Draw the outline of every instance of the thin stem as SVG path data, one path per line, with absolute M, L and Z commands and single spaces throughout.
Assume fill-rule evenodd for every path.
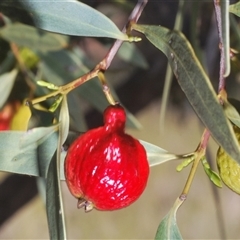
M 61 93 L 61 86 L 59 89 L 46 95 L 36 98 L 32 100 L 31 99 L 31 104 L 33 105 L 47 100 L 48 99 L 52 97 L 54 97 L 59 94 Z
M 129 23 L 133 22 L 136 23 L 140 17 L 145 7 L 148 2 L 148 0 L 138 0 L 138 3 L 137 3 L 129 17 L 128 22 L 127 26 L 126 24 L 122 31 L 124 33 L 126 33 L 129 25 Z M 103 70 L 107 70 L 111 64 L 111 63 L 117 52 L 121 46 L 123 42 L 122 40 L 116 40 L 112 47 L 110 49 L 105 58 L 100 62 L 102 71 Z
M 110 49 L 106 56 L 104 58 L 93 70 L 86 74 L 80 77 L 65 85 L 59 87 L 59 89 L 46 95 L 32 100 L 32 104 L 35 104 L 46 100 L 59 94 L 66 94 L 68 93 L 77 87 L 90 80 L 98 75 L 100 71 L 105 72 L 103 71 L 107 70 L 116 54 L 118 50 L 121 46 L 123 42 L 122 40 L 116 40 L 112 47 Z M 127 25 L 128 26 L 130 22 L 137 22 L 142 13 L 142 12 L 144 8 L 148 2 L 148 0 L 138 0 L 138 2 L 134 8 L 125 27 L 123 28 L 122 32 L 126 33 L 127 29 Z M 113 100 L 109 99 L 111 103 L 111 101 Z M 108 96 L 110 96 L 109 93 Z
M 42 96 L 38 98 L 36 98 L 32 100 L 32 104 L 36 104 L 46 100 L 52 97 L 54 97 L 59 94 L 66 94 L 70 92 L 72 90 L 86 82 L 91 79 L 97 76 L 100 69 L 96 68 L 95 69 L 88 73 L 84 75 L 79 78 L 78 78 L 67 84 L 59 87 L 59 89 L 46 95 Z
M 223 42 L 222 25 L 222 19 L 221 12 L 220 1 L 218 0 L 214 0 L 214 4 L 216 17 L 218 30 L 219 38 L 220 56 L 220 71 L 218 91 L 220 92 L 221 90 L 225 89 L 225 76 L 224 78 L 225 70 L 225 60 L 224 47 Z
M 195 159 L 188 177 L 187 181 L 181 194 L 179 198 L 185 200 L 189 192 L 194 177 L 199 163 L 201 159 L 205 154 L 206 149 L 208 141 L 209 141 L 210 136 L 210 132 L 206 129 L 205 129 L 203 134 L 199 145 L 195 153 Z
M 98 74 L 98 77 L 102 85 L 102 88 L 105 95 L 108 101 L 111 105 L 115 105 L 116 103 L 116 102 L 113 97 L 110 90 L 109 85 L 108 87 L 107 82 L 104 74 L 101 70 Z

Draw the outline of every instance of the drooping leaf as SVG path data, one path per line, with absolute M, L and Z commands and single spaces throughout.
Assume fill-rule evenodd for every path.
M 1 75 L 0 76 L 0 97 L 0 108 L 2 108 L 2 107 L 6 101 L 11 91 L 13 86 L 18 72 L 17 69 L 13 69 L 11 72 L 5 73 Z
M 63 203 L 60 179 L 61 177 L 61 156 L 62 146 L 66 139 L 68 135 L 69 129 L 69 116 L 67 100 L 67 96 L 63 95 L 60 112 L 59 117 L 59 130 L 58 145 L 56 153 L 53 158 L 50 164 L 48 171 L 46 183 L 46 203 L 48 222 L 49 231 L 51 240 L 58 239 L 66 239 L 66 229 L 65 224 Z
M 227 100 L 225 100 L 223 104 L 223 107 L 226 115 L 232 123 L 233 123 L 240 128 L 240 116 L 238 112 L 234 106 Z
M 60 194 L 58 181 L 57 164 L 56 165 L 57 158 L 57 154 L 55 153 L 50 163 L 47 176 L 46 185 L 46 206 L 48 223 L 50 239 L 52 240 L 59 239 L 63 240 L 66 239 L 66 232 L 64 219 L 60 199 Z
M 22 5 L 15 4 L 11 1 L 5 1 L 1 4 L 4 6 L 17 8 L 24 9 L 30 13 L 34 21 L 35 25 L 39 28 L 49 31 L 63 34 L 79 36 L 100 37 L 106 37 L 127 40 L 127 36 L 121 32 L 113 22 L 103 14 L 87 5 L 81 2 L 74 0 L 50 0 L 46 1 L 38 0 L 21 0 L 20 3 Z
M 147 157 L 149 162 L 149 164 L 151 167 L 164 163 L 168 161 L 175 160 L 177 160 L 181 158 L 181 156 L 170 153 L 167 151 L 153 144 L 149 143 L 145 141 L 140 140 L 141 143 L 144 147 L 147 153 Z
M 238 143 L 230 124 L 225 115 L 222 108 L 218 102 L 218 100 L 210 81 L 201 66 L 193 51 L 192 47 L 182 33 L 170 30 L 160 26 L 136 25 L 135 23 L 132 27 L 136 30 L 145 34 L 145 35 L 152 43 L 154 45 L 166 55 L 174 73 L 182 89 L 198 116 L 211 133 L 211 134 L 215 139 L 225 150 L 231 157 L 240 163 L 240 151 Z
M 24 46 L 30 48 L 34 50 L 49 51 L 53 51 L 61 49 L 67 46 L 68 42 L 68 37 L 58 34 L 43 31 L 34 27 L 26 25 L 19 23 L 14 23 L 12 24 L 6 25 L 6 26 L 0 29 L 0 37 L 1 37 L 10 42 L 13 42 L 20 46 Z
M 155 240 L 163 240 L 167 239 L 176 240 L 181 240 L 182 238 L 182 237 L 179 231 L 176 221 L 176 213 L 178 209 L 183 202 L 183 201 L 178 198 L 175 202 L 174 205 L 165 217 L 164 217 L 159 226 L 155 237 Z
M 58 125 L 53 125 L 55 126 L 48 127 L 44 127 L 34 128 L 29 130 L 23 134 L 21 139 L 20 140 L 19 145 L 22 149 L 26 148 L 32 144 L 39 144 L 45 141 L 46 137 L 47 138 L 58 129 Z
M 47 175 L 47 170 L 52 157 L 57 147 L 57 133 L 50 134 L 40 145 L 36 138 L 35 142 L 27 136 L 24 147 L 21 147 L 21 143 L 26 136 L 26 132 L 20 131 L 2 131 L 0 134 L 0 159 L 1 157 L 0 166 L 0 171 L 22 174 L 33 176 L 40 176 L 45 178 Z M 27 142 L 31 143 L 28 146 Z
M 238 16 L 239 18 L 240 16 L 240 2 L 238 1 L 237 3 L 233 4 L 232 3 L 229 7 L 229 12 L 230 12 Z

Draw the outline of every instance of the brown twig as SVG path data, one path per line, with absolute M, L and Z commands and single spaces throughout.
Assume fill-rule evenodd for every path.
M 77 87 L 97 76 L 98 76 L 99 72 L 103 72 L 107 70 L 111 64 L 112 61 L 123 42 L 123 40 L 116 40 L 105 57 L 104 58 L 93 70 L 86 74 L 80 77 L 65 85 L 59 87 L 59 89 L 53 92 L 41 97 L 32 100 L 32 104 L 35 104 L 46 100 L 59 94 L 66 94 L 68 93 Z M 138 2 L 134 8 L 128 20 L 128 22 L 121 32 L 126 33 L 127 29 L 128 26 L 130 22 L 137 22 L 142 13 L 142 12 L 144 8 L 148 2 L 148 0 L 138 0 Z

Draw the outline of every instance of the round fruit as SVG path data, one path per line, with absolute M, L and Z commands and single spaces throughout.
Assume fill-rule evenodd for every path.
M 222 147 L 221 146 L 218 150 L 217 155 L 217 163 L 219 171 L 221 178 L 226 185 L 227 186 L 233 191 L 239 194 L 240 194 L 240 165 L 233 159 L 228 155 Z M 238 126 L 233 125 L 233 129 L 237 138 L 237 139 L 240 144 L 240 128 L 236 127 Z
M 104 112 L 104 126 L 90 130 L 75 140 L 69 149 L 65 161 L 65 178 L 70 191 L 75 197 L 79 199 L 78 203 L 78 207 L 85 207 L 86 212 L 95 208 L 101 210 L 114 210 L 126 207 L 139 198 L 146 186 L 149 174 L 149 165 L 147 159 L 145 150 L 138 140 L 129 135 L 124 132 L 126 119 L 125 110 L 119 105 L 114 105 L 107 108 Z

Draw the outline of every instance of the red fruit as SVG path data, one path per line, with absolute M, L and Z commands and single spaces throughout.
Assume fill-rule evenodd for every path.
M 73 142 L 68 151 L 65 161 L 65 178 L 70 191 L 75 197 L 79 199 L 78 207 L 85 207 L 85 211 L 89 211 L 95 208 L 101 210 L 114 210 L 126 207 L 139 198 L 145 188 L 149 174 L 149 166 L 146 155 L 146 151 L 139 141 L 124 132 L 126 117 L 124 109 L 119 105 L 114 105 L 107 108 L 104 113 L 104 126 L 88 131 Z
M 10 128 L 11 121 L 15 113 L 15 112 L 19 105 L 19 102 L 14 102 L 10 103 L 7 103 L 0 112 L 0 131 L 7 130 L 11 129 Z

